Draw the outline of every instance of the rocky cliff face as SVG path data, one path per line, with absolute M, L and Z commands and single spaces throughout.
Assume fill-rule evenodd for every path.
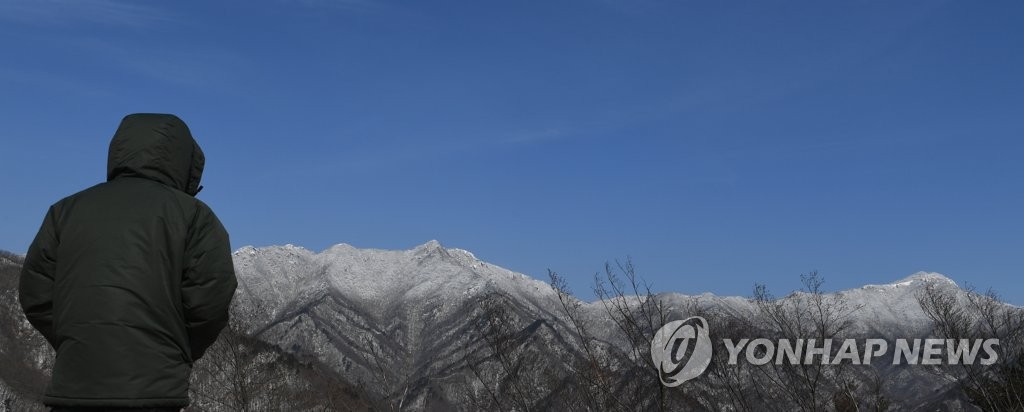
M 429 396 L 465 400 L 466 378 L 473 374 L 466 362 L 481 348 L 489 305 L 502 304 L 505 326 L 516 328 L 516 340 L 545 342 L 551 350 L 547 358 L 574 351 L 565 336 L 565 326 L 557 317 L 558 300 L 553 290 L 545 283 L 478 260 L 468 251 L 444 248 L 435 240 L 408 251 L 363 250 L 340 244 L 317 254 L 291 245 L 258 249 L 247 247 L 234 252 L 240 287 L 236 300 L 239 326 L 249 335 L 278 346 L 300 358 L 311 358 L 328 365 L 353 381 L 371 385 L 389 396 L 401 396 L 422 404 Z

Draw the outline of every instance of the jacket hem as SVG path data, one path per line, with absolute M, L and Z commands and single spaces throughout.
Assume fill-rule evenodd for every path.
M 49 395 L 44 395 L 43 400 L 44 405 L 49 406 L 72 407 L 125 407 L 129 408 L 140 407 L 178 407 L 183 408 L 189 405 L 189 398 L 82 398 L 64 397 Z

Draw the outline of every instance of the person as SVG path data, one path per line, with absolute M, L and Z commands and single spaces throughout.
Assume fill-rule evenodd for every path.
M 106 181 L 67 197 L 50 206 L 27 253 L 20 276 L 19 301 L 27 318 L 57 352 L 51 378 L 42 401 L 54 411 L 179 410 L 188 405 L 189 378 L 193 362 L 200 359 L 228 322 L 228 309 L 237 285 L 230 250 L 228 233 L 210 208 L 196 197 L 206 158 L 184 122 L 172 114 L 131 114 L 123 118 L 109 146 Z

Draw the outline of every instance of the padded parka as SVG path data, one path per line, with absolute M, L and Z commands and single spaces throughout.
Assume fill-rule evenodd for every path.
M 228 309 L 236 287 L 228 233 L 210 208 L 196 198 L 206 158 L 183 121 L 170 114 L 135 114 L 124 117 L 110 144 L 107 165 L 107 181 L 67 197 L 50 206 L 37 235 L 29 248 L 20 277 L 19 298 L 26 317 L 57 351 L 51 382 L 45 391 L 44 403 L 50 406 L 183 407 L 188 405 L 188 382 L 193 362 L 201 357 L 228 322 Z

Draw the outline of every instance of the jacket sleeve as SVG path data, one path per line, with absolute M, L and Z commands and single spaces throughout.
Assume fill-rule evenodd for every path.
M 38 232 L 28 250 L 20 276 L 19 283 L 19 298 L 20 304 L 29 322 L 44 336 L 51 346 L 56 347 L 56 339 L 53 322 L 53 287 L 56 270 L 58 240 L 56 230 L 54 207 L 51 205 Z
M 182 286 L 182 300 L 191 353 L 192 360 L 199 360 L 208 348 L 216 339 L 221 330 L 228 324 L 230 303 L 237 286 L 230 249 L 228 234 L 213 212 L 204 204 L 200 203 L 199 209 L 191 225 L 185 257 L 186 263 Z

